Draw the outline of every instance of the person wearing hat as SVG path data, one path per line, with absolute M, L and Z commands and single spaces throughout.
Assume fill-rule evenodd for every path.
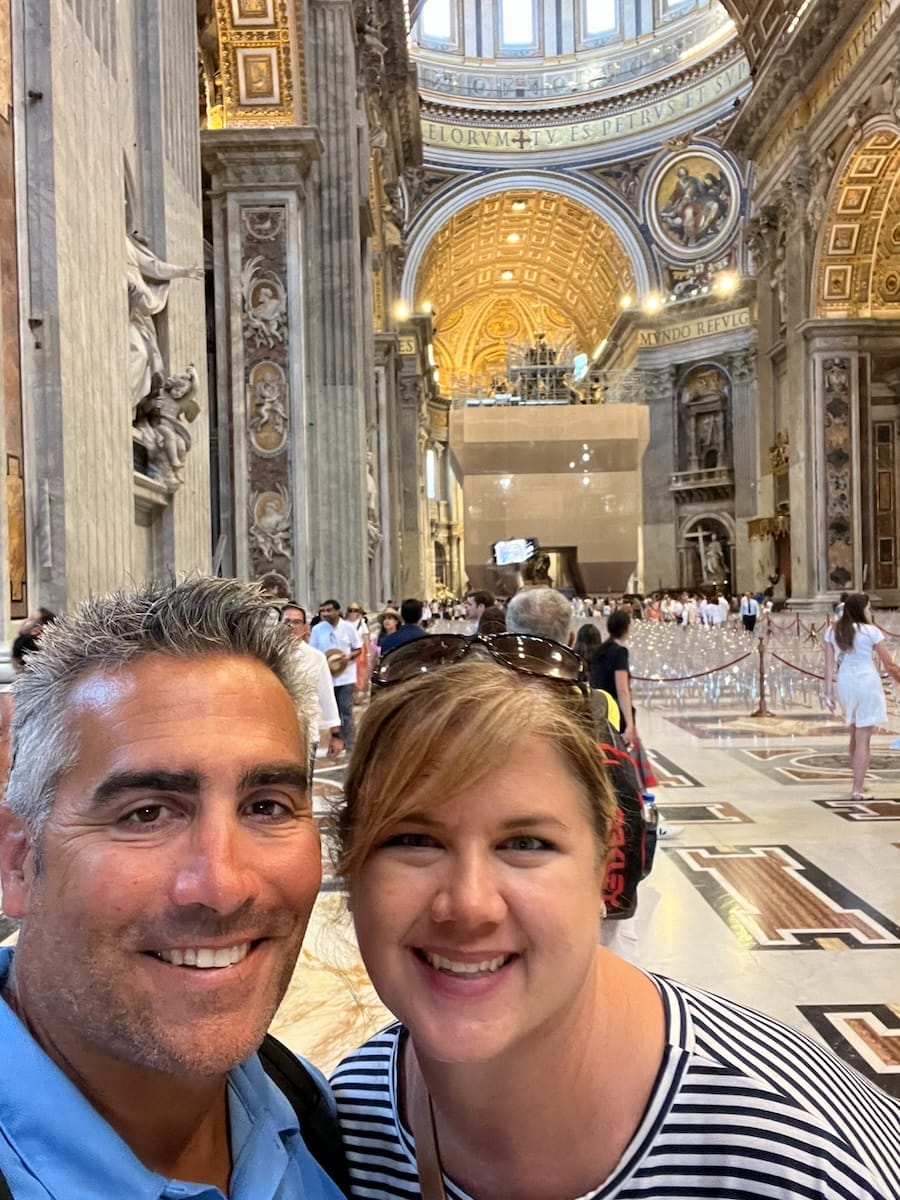
M 426 632 L 421 626 L 424 607 L 422 601 L 416 598 L 407 598 L 402 602 L 400 610 L 401 624 L 398 629 L 387 637 L 382 637 L 380 641 L 380 647 L 382 655 L 389 653 L 392 649 L 409 641 L 428 636 Z
M 340 714 L 341 739 L 347 752 L 353 747 L 353 717 L 352 708 L 356 679 L 356 660 L 362 652 L 362 641 L 353 623 L 342 618 L 340 601 L 328 599 L 319 607 L 321 621 L 311 629 L 310 644 L 325 654 L 330 666 L 335 696 Z
M 346 620 L 355 627 L 362 643 L 362 650 L 356 661 L 356 668 L 355 701 L 359 703 L 368 692 L 370 672 L 370 647 L 371 639 L 365 611 L 360 603 L 354 602 L 347 606 L 346 615 Z

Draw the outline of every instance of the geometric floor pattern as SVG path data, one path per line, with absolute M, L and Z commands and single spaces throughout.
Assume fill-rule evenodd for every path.
M 846 781 L 848 794 L 851 776 L 845 739 L 840 749 L 811 748 L 802 746 L 768 747 L 750 747 L 731 750 L 733 756 L 742 760 L 770 779 L 789 784 L 837 783 Z M 885 749 L 874 750 L 866 785 L 882 784 L 893 785 L 893 790 L 880 788 L 879 796 L 900 796 L 900 752 Z

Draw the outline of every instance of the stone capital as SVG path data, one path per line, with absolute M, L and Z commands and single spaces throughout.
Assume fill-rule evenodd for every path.
M 317 129 L 310 127 L 279 127 L 267 129 L 246 127 L 201 131 L 201 151 L 203 164 L 213 180 L 211 192 L 213 196 L 236 192 L 263 192 L 275 189 L 292 189 L 302 196 L 310 165 L 322 155 L 323 144 Z

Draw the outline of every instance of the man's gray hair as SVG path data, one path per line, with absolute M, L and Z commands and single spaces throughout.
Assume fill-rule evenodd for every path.
M 509 632 L 543 637 L 567 644 L 573 613 L 571 604 L 565 596 L 555 589 L 544 587 L 527 587 L 519 590 L 506 605 L 506 625 Z
M 60 618 L 44 629 L 38 650 L 27 656 L 25 668 L 14 684 L 10 768 L 4 801 L 23 820 L 29 840 L 37 841 L 48 819 L 60 778 L 77 764 L 79 749 L 73 732 L 68 728 L 67 709 L 72 689 L 81 678 L 94 671 L 116 671 L 148 655 L 163 654 L 175 659 L 234 655 L 252 657 L 270 669 L 294 701 L 304 736 L 316 709 L 315 691 L 290 651 L 292 638 L 287 626 L 278 623 L 268 602 L 257 589 L 234 580 L 199 577 L 177 584 L 153 583 L 86 600 L 69 616 Z

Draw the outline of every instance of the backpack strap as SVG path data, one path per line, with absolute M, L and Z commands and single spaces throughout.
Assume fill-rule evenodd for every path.
M 271 1035 L 266 1035 L 258 1054 L 266 1074 L 285 1096 L 296 1114 L 305 1144 L 318 1163 L 346 1196 L 350 1195 L 350 1180 L 340 1128 L 320 1085 L 295 1054 Z M 14 1200 L 4 1176 L 0 1171 L 0 1200 Z
M 329 1105 L 321 1085 L 298 1057 L 282 1043 L 267 1033 L 258 1053 L 261 1063 L 268 1076 L 284 1095 L 296 1114 L 305 1144 L 318 1163 L 347 1197 L 352 1193 L 344 1146 L 337 1118 Z M 0 1188 L 0 1200 L 5 1199 Z

